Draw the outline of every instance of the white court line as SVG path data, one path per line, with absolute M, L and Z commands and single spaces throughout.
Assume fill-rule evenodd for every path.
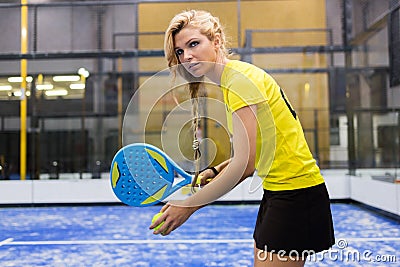
M 12 238 L 10 238 L 0 242 L 0 246 L 3 245 L 82 245 L 105 244 L 195 244 L 230 243 L 252 243 L 255 241 L 252 239 L 184 239 L 172 240 L 174 239 L 158 240 L 145 239 L 139 240 L 71 240 L 67 241 L 63 240 L 61 241 L 57 240 L 51 241 L 16 241 L 14 242 Z M 349 241 L 360 242 L 376 242 L 391 241 L 400 242 L 400 238 L 383 238 L 341 238 L 349 242 Z
M 8 238 L 0 242 L 0 247 L 4 245 L 6 245 L 10 243 L 15 239 L 12 238 Z
M 141 240 L 80 240 L 60 241 L 54 240 L 56 241 L 18 241 L 7 243 L 7 245 L 76 245 L 99 244 L 171 244 L 173 243 L 178 244 L 191 243 L 189 244 L 214 243 L 248 243 L 253 242 L 253 239 L 187 239 L 175 240 L 171 239 L 163 240 L 152 240 L 145 239 Z
M 380 237 L 378 238 L 336 238 L 336 240 L 340 240 L 340 239 L 348 241 L 363 242 L 376 242 L 393 241 L 400 241 L 400 238 L 381 237 Z

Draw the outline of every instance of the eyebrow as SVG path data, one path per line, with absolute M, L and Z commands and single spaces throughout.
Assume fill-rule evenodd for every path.
M 193 40 L 198 39 L 197 37 L 194 37 L 190 38 L 186 43 L 185 41 L 185 46 L 193 41 Z M 180 49 L 180 47 L 175 46 L 174 49 L 175 50 Z

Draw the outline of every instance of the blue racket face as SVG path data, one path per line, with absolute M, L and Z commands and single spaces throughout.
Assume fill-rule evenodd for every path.
M 175 174 L 176 165 L 164 152 L 153 146 L 148 144 L 137 143 L 126 146 L 119 150 L 115 156 L 112 162 L 110 174 L 112 188 L 117 198 L 127 205 L 134 206 L 147 206 L 157 204 L 177 190 L 178 188 L 173 185 Z M 179 186 L 190 183 L 191 178 L 188 174 L 184 182 Z

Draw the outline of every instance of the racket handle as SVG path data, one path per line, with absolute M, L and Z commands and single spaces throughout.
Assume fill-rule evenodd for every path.
M 196 185 L 198 185 L 202 182 L 201 181 L 202 176 L 199 176 L 196 181 Z M 205 181 L 208 182 L 209 182 L 213 179 L 211 178 L 210 178 Z

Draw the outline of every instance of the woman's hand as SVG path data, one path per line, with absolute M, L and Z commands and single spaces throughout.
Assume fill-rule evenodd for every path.
M 153 229 L 157 226 L 164 221 L 164 224 L 158 229 L 153 232 L 153 234 L 160 234 L 164 236 L 170 234 L 174 230 L 183 224 L 196 210 L 201 207 L 192 207 L 176 206 L 168 203 L 162 207 L 160 212 L 164 213 L 155 221 L 150 225 L 149 229 Z
M 202 187 L 210 182 L 215 178 L 221 173 L 222 173 L 231 160 L 232 159 L 229 159 L 225 161 L 217 165 L 218 166 L 208 168 L 199 174 L 198 181 L 200 181 L 196 184 L 201 186 L 199 187 Z
M 196 184 L 196 185 L 200 185 L 198 186 L 202 187 L 206 185 L 216 176 L 212 169 L 205 169 L 204 171 L 200 173 L 197 179 Z

